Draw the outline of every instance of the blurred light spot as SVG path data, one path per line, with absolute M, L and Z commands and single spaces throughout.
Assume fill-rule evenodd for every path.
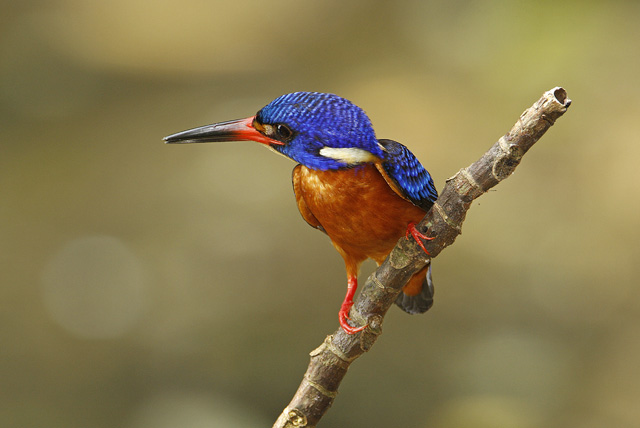
M 108 338 L 120 336 L 128 331 L 141 315 L 145 302 L 143 269 L 134 254 L 118 239 L 107 236 L 93 236 L 76 239 L 57 251 L 45 267 L 42 275 L 44 303 L 51 317 L 59 324 L 74 335 L 87 338 Z
M 128 426 L 132 428 L 174 428 L 178 427 L 201 428 L 231 428 L 238 427 L 247 428 L 268 426 L 270 421 L 266 421 L 260 418 L 251 409 L 224 397 L 175 391 L 168 391 L 152 397 L 142 404 L 134 415 L 132 420 Z

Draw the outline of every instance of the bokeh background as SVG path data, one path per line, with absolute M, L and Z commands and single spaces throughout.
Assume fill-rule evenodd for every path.
M 276 96 L 298 90 L 333 91 L 366 109 L 380 138 L 392 138 L 407 144 L 432 173 L 440 190 L 447 178 L 482 155 L 544 91 L 561 84 L 574 105 L 527 155 L 514 175 L 473 205 L 458 241 L 435 260 L 436 305 L 426 316 L 411 316 L 392 308 L 376 347 L 353 365 L 322 427 L 640 427 L 639 171 L 640 59 L 640 3 L 633 1 L 285 1 L 30 0 L 0 2 L 0 425 L 4 427 L 117 427 L 132 428 L 269 427 L 296 390 L 311 352 L 337 325 L 337 312 L 345 291 L 344 265 L 326 237 L 306 225 L 297 212 L 289 180 L 293 163 L 253 143 L 165 146 L 161 137 L 187 128 L 251 115 Z

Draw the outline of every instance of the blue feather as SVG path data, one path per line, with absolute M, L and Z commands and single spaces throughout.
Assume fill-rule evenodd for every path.
M 438 195 L 431 176 L 414 155 L 403 145 L 392 140 L 380 139 L 379 143 L 385 148 L 386 152 L 382 164 L 383 168 L 387 175 L 396 185 L 402 192 L 404 196 L 416 205 L 428 211 L 437 198 Z
M 280 96 L 259 111 L 256 116 L 257 121 L 264 124 L 286 124 L 294 133 L 294 138 L 286 145 L 271 147 L 286 156 L 312 169 L 324 170 L 345 168 L 345 164 L 333 159 L 321 156 L 319 152 L 323 147 L 340 148 L 359 148 L 367 151 L 378 157 L 383 157 L 383 152 L 378 144 L 371 122 L 363 110 L 344 98 L 332 94 L 313 92 L 297 92 Z

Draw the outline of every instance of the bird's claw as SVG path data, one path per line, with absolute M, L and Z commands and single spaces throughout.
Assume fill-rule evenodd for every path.
M 415 226 L 417 224 L 414 222 L 410 222 L 407 227 L 407 230 L 405 236 L 406 239 L 409 239 L 410 234 L 416 242 L 422 249 L 426 254 L 430 256 L 430 254 L 427 250 L 422 240 L 432 240 L 436 237 L 430 237 L 418 231 Z
M 359 327 L 353 327 L 347 322 L 351 319 L 348 316 L 350 309 L 353 304 L 349 305 L 343 305 L 339 312 L 339 321 L 340 325 L 345 332 L 350 335 L 357 333 L 365 329 L 368 326 L 366 325 Z

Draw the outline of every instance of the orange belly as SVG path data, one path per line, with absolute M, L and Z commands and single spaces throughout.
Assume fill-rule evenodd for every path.
M 303 211 L 302 202 L 326 232 L 336 248 L 343 255 L 348 270 L 357 269 L 361 262 L 369 257 L 381 264 L 400 238 L 405 235 L 408 222 L 418 222 L 425 216 L 425 211 L 402 198 L 392 190 L 375 166 L 370 163 L 353 168 L 335 171 L 317 171 L 301 166 L 299 172 L 294 173 L 294 185 L 301 213 L 309 223 L 313 224 Z

